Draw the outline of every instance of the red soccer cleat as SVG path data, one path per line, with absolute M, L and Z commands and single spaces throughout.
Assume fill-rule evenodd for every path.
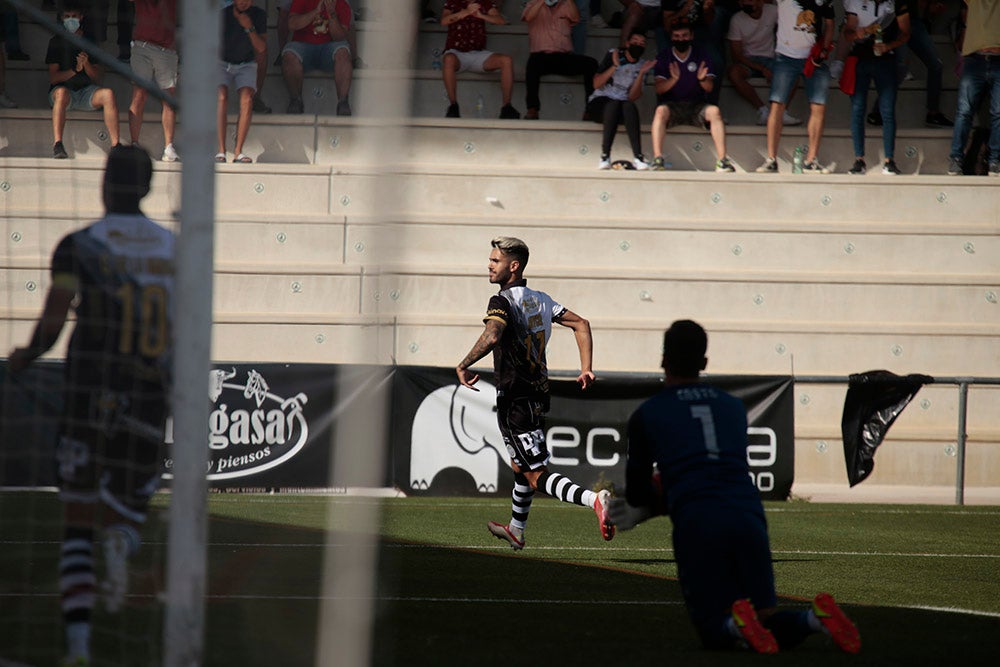
M 733 603 L 731 611 L 733 621 L 744 640 L 751 650 L 763 654 L 773 654 L 779 652 L 779 644 L 771 632 L 761 624 L 754 608 L 749 599 L 741 599 Z
M 854 654 L 859 653 L 861 646 L 860 635 L 856 627 L 839 607 L 832 596 L 827 593 L 820 593 L 815 597 L 812 608 L 813 612 L 823 625 L 829 635 L 842 651 Z
M 610 492 L 606 489 L 599 492 L 595 500 L 594 509 L 598 519 L 600 531 L 603 538 L 606 542 L 612 540 L 615 534 L 615 527 L 610 518 L 607 511 L 607 503 L 610 498 Z

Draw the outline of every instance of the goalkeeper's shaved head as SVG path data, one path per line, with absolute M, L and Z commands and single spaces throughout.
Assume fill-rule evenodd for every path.
M 701 326 L 692 320 L 679 320 L 672 323 L 664 334 L 662 368 L 670 375 L 683 378 L 696 378 L 706 366 L 707 334 Z

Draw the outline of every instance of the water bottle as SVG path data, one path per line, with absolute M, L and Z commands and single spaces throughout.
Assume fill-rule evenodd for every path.
M 800 145 L 795 148 L 793 159 L 793 163 L 792 174 L 803 174 L 803 169 L 805 148 Z
M 485 106 L 484 97 L 480 94 L 477 98 L 475 108 L 477 112 L 477 116 L 481 118 L 483 117 L 483 111 Z
M 874 41 L 874 45 L 883 45 L 883 37 L 881 25 L 880 24 L 876 26 Z M 873 48 L 873 53 L 877 58 L 883 54 L 878 50 Z

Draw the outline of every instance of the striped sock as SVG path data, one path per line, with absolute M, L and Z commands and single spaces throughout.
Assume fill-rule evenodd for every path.
M 515 479 L 512 494 L 512 517 L 510 522 L 510 526 L 521 530 L 525 529 L 534 493 L 534 491 L 526 477 L 521 473 L 515 473 Z
M 89 654 L 90 617 L 96 601 L 96 576 L 94 570 L 93 541 L 93 529 L 67 526 L 64 533 L 59 562 L 59 585 L 62 613 L 66 631 L 67 642 L 71 655 L 85 656 Z
M 538 487 L 543 489 L 547 494 L 565 502 L 572 503 L 587 507 L 593 508 L 596 496 L 594 492 L 584 489 L 562 474 L 546 471 L 541 474 L 538 479 Z

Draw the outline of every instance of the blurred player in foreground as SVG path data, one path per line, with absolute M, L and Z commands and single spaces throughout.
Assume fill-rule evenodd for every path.
M 689 319 L 674 322 L 664 335 L 662 367 L 665 373 L 665 389 L 641 405 L 631 416 L 628 428 L 628 457 L 626 469 L 626 499 L 614 498 L 608 504 L 612 521 L 624 531 L 654 515 L 669 514 L 673 525 L 673 544 L 682 592 L 690 616 L 705 647 L 716 650 L 744 645 L 759 653 L 773 653 L 797 645 L 813 632 L 828 634 L 841 650 L 855 654 L 861 649 L 859 632 L 828 593 L 820 593 L 807 610 L 778 610 L 766 520 L 758 490 L 750 479 L 747 458 L 747 420 L 745 408 L 740 399 L 698 380 L 706 365 L 707 335 L 702 327 Z
M 510 457 L 515 480 L 512 495 L 512 519 L 506 525 L 491 521 L 486 526 L 493 535 L 508 542 L 515 551 L 525 546 L 524 532 L 535 490 L 539 489 L 562 501 L 593 508 L 597 515 L 602 537 L 608 541 L 614 537 L 614 528 L 606 515 L 607 489 L 597 493 L 584 489 L 565 476 L 546 469 L 550 456 L 544 437 L 544 416 L 549 410 L 549 386 L 545 353 L 553 321 L 573 330 L 580 355 L 581 371 L 577 379 L 581 389 L 587 389 L 596 380 L 592 370 L 592 340 L 589 322 L 554 301 L 548 294 L 528 288 L 522 274 L 529 258 L 529 249 L 522 240 L 511 237 L 499 237 L 492 240 L 492 250 L 489 257 L 489 281 L 500 286 L 499 293 L 491 297 L 484 320 L 485 329 L 471 350 L 455 369 L 461 384 L 475 391 L 479 376 L 468 368 L 493 351 L 497 400 L 497 419 Z
M 118 612 L 125 600 L 129 557 L 140 548 L 139 528 L 145 519 L 148 503 L 159 482 L 170 381 L 174 235 L 142 215 L 139 204 L 149 191 L 152 172 L 151 158 L 142 148 L 118 146 L 109 152 L 103 187 L 105 217 L 61 239 L 51 261 L 51 286 L 29 345 L 12 351 L 8 367 L 16 374 L 54 346 L 73 307 L 77 320 L 67 351 L 65 403 L 55 461 L 64 509 L 64 532 L 59 561 L 59 586 L 67 646 L 66 666 L 83 667 L 90 664 L 91 617 L 98 592 L 94 548 L 95 529 L 102 528 L 105 575 L 102 587 L 107 611 Z

